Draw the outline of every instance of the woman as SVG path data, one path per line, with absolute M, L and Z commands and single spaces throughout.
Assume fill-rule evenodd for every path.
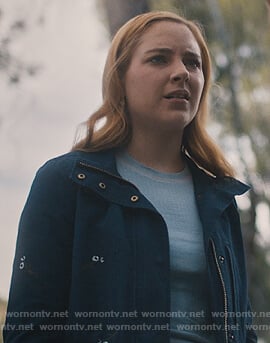
M 211 67 L 208 49 L 199 28 L 192 22 L 170 12 L 151 12 L 133 18 L 120 29 L 114 38 L 108 55 L 103 78 L 103 105 L 88 121 L 88 133 L 85 139 L 76 144 L 72 152 L 47 162 L 37 174 L 21 218 L 10 294 L 8 311 L 25 314 L 19 318 L 7 318 L 7 325 L 30 324 L 30 330 L 5 329 L 5 342 L 95 342 L 140 343 L 234 342 L 245 343 L 256 342 L 256 336 L 250 326 L 245 266 L 240 224 L 234 197 L 247 191 L 248 187 L 233 178 L 233 170 L 206 132 L 207 102 L 211 78 Z

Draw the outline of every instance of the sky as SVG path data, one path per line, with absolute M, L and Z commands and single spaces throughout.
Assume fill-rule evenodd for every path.
M 0 7 L 3 11 L 0 23 L 0 41 L 6 34 L 15 18 L 27 20 L 27 26 L 25 32 L 16 35 L 10 47 L 13 54 L 19 57 L 22 61 L 40 66 L 37 75 L 33 77 L 25 75 L 20 83 L 9 85 L 7 75 L 0 71 L 0 95 L 1 99 L 0 118 L 0 193 L 0 214 L 1 218 L 0 237 L 0 297 L 7 299 L 8 295 L 19 218 L 31 184 L 37 170 L 46 160 L 69 151 L 72 145 L 77 129 L 101 103 L 101 78 L 109 43 L 108 33 L 104 24 L 102 14 L 96 7 L 96 0 L 34 0 L 0 0 Z

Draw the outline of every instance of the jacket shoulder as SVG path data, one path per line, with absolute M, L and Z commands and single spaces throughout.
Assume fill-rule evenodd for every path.
M 114 153 L 109 150 L 105 151 L 92 152 L 76 151 L 72 151 L 59 156 L 55 157 L 51 159 L 46 162 L 39 168 L 38 173 L 47 173 L 51 171 L 55 172 L 59 172 L 68 176 L 69 176 L 75 165 L 79 161 L 95 165 L 99 165 L 102 164 L 106 167 L 106 164 L 110 164 L 114 159 Z
M 58 156 L 52 158 L 47 161 L 39 168 L 37 173 L 44 173 L 52 171 L 56 172 L 58 171 L 63 173 L 64 174 L 69 172 L 72 167 L 73 169 L 73 167 L 77 160 L 81 157 L 83 153 L 78 151 L 73 151 L 75 152 L 69 152 L 62 155 Z

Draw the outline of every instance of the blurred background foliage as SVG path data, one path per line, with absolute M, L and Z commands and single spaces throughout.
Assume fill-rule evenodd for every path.
M 28 76 L 35 76 L 41 67 L 35 62 L 30 63 L 25 61 L 12 50 L 12 45 L 15 41 L 19 40 L 21 36 L 29 30 L 29 24 L 26 19 L 22 19 L 18 13 L 18 16 L 13 18 L 13 21 L 11 25 L 7 27 L 3 27 L 3 18 L 5 14 L 1 7 L 1 2 L 0 5 L 0 29 L 1 27 L 0 36 L 0 69 L 1 77 L 5 76 L 10 84 L 16 84 L 20 82 L 21 78 Z M 43 18 L 39 17 L 37 21 L 36 25 L 43 25 Z
M 247 256 L 251 302 L 254 311 L 270 314 L 270 278 L 269 274 L 270 254 L 270 165 L 269 153 L 270 143 L 270 118 L 269 114 L 270 104 L 270 20 L 269 9 L 270 5 L 263 1 L 237 0 L 105 0 L 98 0 L 97 5 L 104 18 L 104 22 L 111 36 L 127 20 L 137 14 L 150 10 L 167 10 L 182 14 L 188 18 L 197 21 L 202 25 L 212 56 L 214 76 L 213 78 L 211 119 L 209 123 L 209 131 L 218 142 L 237 171 L 237 176 L 251 185 L 253 189 L 239 203 L 243 226 L 243 231 Z M 1 36 L 0 47 L 0 72 L 8 77 L 11 84 L 21 82 L 26 75 L 35 76 L 39 69 L 37 63 L 27 64 L 20 60 L 19 56 L 13 55 L 9 48 L 11 41 L 22 35 L 27 28 L 27 22 L 21 22 L 18 18 L 14 18 L 14 24 Z M 259 330 L 258 334 L 262 342 L 270 343 L 269 330 Z M 270 317 L 256 316 L 255 324 L 270 324 Z M 41 25 L 46 18 L 41 18 L 38 24 Z M 0 22 L 3 15 L 0 4 Z M 1 309 L 5 308 L 5 303 L 1 302 Z M 0 321 L 4 321 L 1 315 Z
M 1 333 L 3 325 L 4 325 L 5 317 L 7 302 L 1 299 L 0 300 L 0 331 L 1 329 L 0 334 L 0 343 L 4 342 L 3 341 L 3 339 Z

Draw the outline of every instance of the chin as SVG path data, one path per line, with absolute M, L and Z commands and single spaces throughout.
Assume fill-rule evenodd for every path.
M 185 128 L 189 123 L 193 120 L 194 116 L 192 116 L 186 113 L 176 112 L 178 113 L 171 114 L 167 116 L 164 120 L 163 125 L 167 125 L 181 129 Z

